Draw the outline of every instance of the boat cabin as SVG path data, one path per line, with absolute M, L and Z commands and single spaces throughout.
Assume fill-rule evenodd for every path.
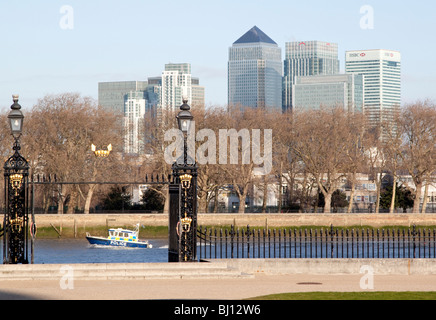
M 119 228 L 117 229 L 109 229 L 109 236 L 108 238 L 112 240 L 131 241 L 137 241 L 137 233 L 138 232 L 129 230 Z

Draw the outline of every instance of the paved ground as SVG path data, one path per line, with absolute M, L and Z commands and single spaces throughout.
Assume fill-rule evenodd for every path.
M 258 274 L 252 279 L 212 279 L 190 280 L 185 279 L 177 280 L 145 280 L 137 281 L 133 280 L 99 281 L 86 280 L 60 283 L 60 281 L 0 281 L 0 299 L 23 299 L 92 300 L 97 299 L 102 300 L 113 299 L 117 300 L 136 299 L 194 299 L 235 300 L 269 294 L 287 292 L 328 291 L 367 291 L 361 289 L 361 283 L 368 285 L 368 281 L 362 280 L 363 274 L 355 275 L 313 275 L 301 274 L 277 276 L 269 276 Z M 436 275 L 375 275 L 373 280 L 374 291 L 436 291 Z M 67 283 L 71 289 L 62 289 Z

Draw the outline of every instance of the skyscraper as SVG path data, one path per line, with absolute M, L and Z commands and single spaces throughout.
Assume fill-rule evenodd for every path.
M 144 151 L 144 117 L 146 110 L 146 100 L 144 91 L 129 91 L 124 97 L 124 153 L 137 154 L 142 154 Z
M 131 91 L 140 91 L 144 90 L 148 86 L 147 81 L 116 81 L 112 82 L 98 82 L 98 104 L 105 109 L 118 113 L 123 114 L 124 110 L 125 95 Z
M 192 101 L 191 78 L 190 65 L 185 63 L 186 64 L 166 64 L 165 69 L 162 73 L 161 94 L 161 107 L 163 110 L 172 111 L 176 110 L 182 103 L 182 97 L 186 97 L 188 101 Z
M 229 106 L 251 107 L 262 107 L 280 109 L 281 105 L 282 77 L 282 65 L 281 50 L 273 40 L 257 27 L 255 26 L 233 43 L 229 50 L 228 73 L 228 102 Z
M 188 63 L 171 63 L 165 65 L 165 69 L 160 77 L 154 77 L 148 78 L 148 89 L 147 87 L 149 102 L 157 109 L 172 111 L 177 110 L 183 102 L 181 98 L 186 97 L 193 108 L 204 108 L 204 87 L 200 86 L 199 79 L 191 76 L 191 65 Z
M 286 42 L 285 47 L 284 74 L 283 81 L 283 109 L 292 109 L 292 86 L 295 82 L 295 76 L 327 75 L 339 74 L 338 46 L 336 43 L 325 42 L 321 41 L 300 41 L 296 42 Z
M 165 69 L 160 76 L 148 78 L 148 81 L 125 81 L 103 82 L 98 82 L 98 104 L 107 110 L 116 112 L 124 117 L 124 135 L 125 139 L 124 148 L 124 153 L 139 154 L 144 153 L 144 146 L 149 138 L 150 134 L 148 131 L 144 136 L 144 121 L 148 121 L 157 122 L 162 121 L 163 110 L 172 111 L 177 111 L 182 103 L 182 97 L 186 96 L 192 108 L 205 108 L 205 88 L 201 86 L 199 79 L 191 76 L 191 65 L 188 63 L 170 63 L 165 65 Z
M 358 74 L 339 74 L 335 75 L 326 75 L 295 77 L 293 86 L 292 99 L 292 105 L 294 109 L 318 109 L 321 107 L 341 107 L 350 112 L 362 112 L 364 98 L 363 95 L 364 88 L 363 83 L 363 76 Z
M 401 100 L 401 54 L 397 51 L 377 49 L 377 50 L 346 51 L 346 58 L 345 69 L 346 73 L 355 73 L 364 75 L 364 112 L 372 126 L 377 126 L 381 121 L 388 120 L 392 120 L 396 112 L 399 111 Z

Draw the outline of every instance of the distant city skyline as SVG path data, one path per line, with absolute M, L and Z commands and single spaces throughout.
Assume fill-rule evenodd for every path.
M 345 72 L 345 52 L 355 50 L 387 49 L 402 52 L 402 104 L 427 99 L 436 100 L 436 65 L 428 62 L 433 60 L 434 42 L 430 41 L 436 22 L 432 17 L 436 4 L 430 2 L 400 3 L 389 0 L 380 3 L 358 3 L 342 0 L 335 0 L 328 2 L 311 0 L 303 2 L 248 0 L 211 2 L 192 0 L 181 2 L 170 0 L 147 2 L 136 0 L 117 1 L 111 0 L 86 2 L 73 0 L 68 3 L 58 0 L 38 2 L 27 0 L 12 2 L 1 2 L 0 7 L 0 27 L 2 31 L 0 57 L 0 108 L 8 108 L 12 103 L 12 94 L 18 94 L 24 110 L 31 107 L 47 94 L 75 92 L 98 99 L 98 82 L 117 81 L 139 81 L 160 74 L 163 64 L 185 62 L 192 64 L 192 73 L 200 78 L 206 90 L 205 105 L 227 105 L 227 72 L 228 50 L 232 43 L 255 24 L 275 41 L 282 50 L 282 60 L 284 60 L 285 42 L 317 40 L 337 43 L 341 74 Z

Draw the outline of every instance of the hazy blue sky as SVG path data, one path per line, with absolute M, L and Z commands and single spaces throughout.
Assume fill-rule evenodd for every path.
M 436 21 L 435 16 L 436 6 L 434 1 L 404 1 L 382 0 L 377 1 L 333 0 L 329 1 L 307 0 L 294 1 L 286 0 L 222 0 L 218 1 L 200 0 L 122 0 L 69 0 L 31 0 L 8 1 L 3 0 L 0 4 L 0 107 L 9 107 L 12 103 L 11 94 L 19 93 L 22 106 L 29 109 L 40 98 L 47 94 L 65 92 L 77 92 L 97 99 L 98 82 L 125 80 L 145 80 L 149 77 L 160 75 L 166 62 L 189 62 L 192 66 L 192 73 L 206 89 L 206 103 L 224 105 L 227 101 L 227 71 L 228 47 L 255 24 L 279 44 L 284 59 L 285 41 L 320 40 L 338 43 L 342 72 L 344 64 L 346 50 L 374 49 L 386 49 L 397 50 L 402 53 L 403 102 L 408 103 L 420 99 L 436 99 L 436 48 L 435 41 Z M 363 16 L 359 9 L 367 4 L 374 9 L 374 29 L 362 29 L 360 22 Z M 70 11 L 61 13 L 61 8 L 66 5 L 72 7 L 73 29 L 62 28 L 60 24 L 68 22 L 66 16 Z

